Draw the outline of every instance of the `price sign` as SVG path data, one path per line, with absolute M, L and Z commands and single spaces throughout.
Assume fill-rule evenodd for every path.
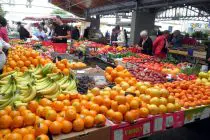
M 150 133 L 150 122 L 146 122 L 148 123 L 144 123 L 143 126 L 143 135 L 146 135 Z
M 163 129 L 163 118 L 162 117 L 158 117 L 154 119 L 154 130 L 155 132 L 160 131 Z
M 95 82 L 97 86 L 106 85 L 107 84 L 106 80 L 104 76 L 95 76 L 93 77 Z
M 172 116 L 167 116 L 166 119 L 166 127 L 172 127 L 174 122 L 173 116 L 171 115 Z
M 114 140 L 123 140 L 123 130 L 121 129 L 117 130 L 115 130 L 114 133 Z

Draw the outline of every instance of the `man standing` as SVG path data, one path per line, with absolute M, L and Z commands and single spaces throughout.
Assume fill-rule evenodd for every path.
M 75 26 L 75 27 L 72 31 L 72 36 L 71 34 L 72 38 L 72 39 L 77 40 L 79 40 L 80 36 L 80 32 L 77 26 Z
M 62 21 L 60 16 L 56 16 L 55 20 L 54 18 L 55 25 L 54 32 L 53 41 L 56 43 L 67 43 L 67 40 L 71 38 L 71 33 L 70 28 L 69 26 L 64 24 Z

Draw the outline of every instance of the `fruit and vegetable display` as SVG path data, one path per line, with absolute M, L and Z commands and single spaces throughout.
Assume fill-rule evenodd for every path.
M 162 84 L 164 85 L 162 87 L 166 88 L 169 91 L 170 95 L 175 97 L 175 99 L 179 100 L 180 105 L 185 108 L 194 107 L 202 105 L 206 105 L 210 104 L 210 86 L 206 86 L 206 85 L 200 83 L 196 83 L 196 81 L 177 81 L 175 82 Z
M 102 54 L 114 59 L 121 58 L 122 62 L 126 64 L 125 66 L 118 65 L 114 68 L 109 66 L 99 72 L 91 68 L 87 72 L 83 69 L 88 66 L 82 62 L 72 62 L 66 59 L 63 59 L 54 63 L 47 57 L 43 57 L 40 52 L 36 51 L 29 45 L 17 45 L 9 51 L 7 62 L 0 77 L 0 139 L 7 140 L 47 140 L 52 139 L 56 136 L 77 132 L 84 131 L 91 128 L 100 129 L 99 127 L 108 126 L 113 132 L 110 122 L 116 126 L 125 127 L 135 125 L 137 121 L 148 120 L 153 121 L 155 117 L 173 115 L 180 119 L 177 114 L 185 115 L 184 112 L 190 109 L 196 109 L 199 107 L 208 107 L 210 104 L 210 71 L 206 72 L 198 72 L 199 67 L 185 67 L 181 64 L 177 65 L 173 64 L 168 61 L 160 60 L 152 56 L 142 54 L 135 48 L 113 47 L 92 42 L 86 41 L 73 42 L 76 48 L 89 48 L 96 52 L 96 56 Z M 106 84 L 96 87 L 98 83 L 96 79 L 97 75 Z M 18 40 L 12 42 L 18 44 L 23 42 Z
M 54 64 L 50 63 L 42 67 L 40 66 L 36 68 L 32 69 L 30 69 L 24 73 L 15 71 L 3 74 L 0 78 L 0 109 L 2 109 L 7 106 L 9 105 L 13 105 L 18 106 L 28 102 L 36 98 L 41 98 L 43 97 L 51 99 L 55 98 L 61 93 L 66 94 L 73 93 L 77 93 L 76 81 L 75 80 L 74 76 L 70 74 L 70 75 L 66 76 L 61 73 L 52 73 L 53 68 Z
M 129 72 L 131 72 L 131 74 L 135 76 L 138 81 L 145 81 L 150 82 L 154 84 L 159 83 L 163 83 L 167 82 L 166 76 L 167 76 L 166 74 L 159 72 L 148 69 L 147 69 L 140 67 L 135 67 L 137 66 L 129 68 Z

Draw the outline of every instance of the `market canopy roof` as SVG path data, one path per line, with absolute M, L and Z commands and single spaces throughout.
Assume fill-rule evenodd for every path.
M 22 20 L 40 21 L 47 20 L 49 20 L 55 18 L 55 16 L 41 16 L 43 17 L 39 16 L 41 17 L 26 17 Z M 83 21 L 85 20 L 82 18 L 68 17 L 70 16 L 64 17 L 62 16 L 61 18 L 64 23 L 76 22 Z
M 175 6 L 191 5 L 204 10 L 209 13 L 210 13 L 210 9 L 209 8 L 210 4 L 210 0 L 49 0 L 52 4 L 56 5 L 61 8 L 71 12 L 79 16 L 85 17 L 85 15 L 90 14 L 90 15 L 99 14 L 103 14 L 114 13 L 120 11 L 128 11 L 136 8 L 137 4 L 139 9 L 152 9 L 150 8 L 156 9 L 160 9 L 164 7 L 172 6 L 177 7 Z

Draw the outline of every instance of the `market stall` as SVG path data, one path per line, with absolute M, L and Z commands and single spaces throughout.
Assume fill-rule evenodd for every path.
M 114 47 L 89 41 L 85 41 L 75 42 L 70 49 L 70 53 L 62 53 L 71 57 L 67 59 L 62 58 L 54 60 L 52 54 L 57 51 L 52 44 L 46 44 L 46 42 L 25 42 L 18 40 L 12 40 L 13 48 L 9 50 L 7 61 L 0 76 L 0 138 L 15 139 L 33 139 L 37 138 L 44 139 L 64 140 L 69 139 L 86 139 L 90 140 L 100 138 L 105 140 L 132 139 L 151 135 L 169 129 L 177 128 L 192 122 L 210 117 L 210 72 L 200 72 L 200 69 L 192 64 L 186 63 L 175 64 L 169 61 L 157 59 L 156 57 L 143 54 L 136 48 Z M 82 57 L 78 57 L 78 51 L 82 53 Z

